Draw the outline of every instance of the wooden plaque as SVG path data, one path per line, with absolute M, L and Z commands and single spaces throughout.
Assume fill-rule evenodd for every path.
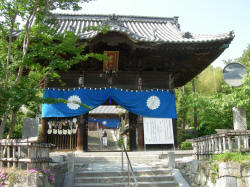
M 104 61 L 103 66 L 103 72 L 113 71 L 117 72 L 118 70 L 118 63 L 119 55 L 119 51 L 104 51 L 104 54 L 107 55 L 110 59 L 108 61 Z

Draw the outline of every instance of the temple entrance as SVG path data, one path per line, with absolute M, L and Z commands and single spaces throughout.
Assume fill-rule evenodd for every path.
M 124 109 L 116 105 L 102 105 L 89 112 L 88 123 L 88 151 L 112 151 L 112 152 L 121 150 L 121 142 L 124 137 L 119 134 L 124 131 L 126 122 L 127 111 Z

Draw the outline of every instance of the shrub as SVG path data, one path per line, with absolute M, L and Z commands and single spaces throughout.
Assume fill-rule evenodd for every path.
M 4 187 L 5 183 L 6 177 L 7 174 L 6 174 L 5 170 L 1 169 L 0 170 L 0 187 Z
M 123 142 L 123 138 L 120 138 L 118 141 L 118 146 L 121 147 L 122 147 Z
M 181 150 L 188 150 L 192 149 L 192 143 L 190 142 L 182 142 L 181 145 Z

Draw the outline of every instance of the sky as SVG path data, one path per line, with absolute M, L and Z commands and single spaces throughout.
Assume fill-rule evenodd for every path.
M 182 32 L 189 32 L 197 34 L 219 34 L 226 33 L 233 30 L 235 33 L 235 37 L 228 49 L 226 49 L 222 55 L 213 62 L 213 66 L 223 67 L 223 60 L 234 59 L 239 58 L 250 43 L 250 0 L 96 0 L 83 4 L 83 9 L 76 13 L 87 14 L 106 14 L 129 15 L 165 17 L 169 17 L 178 16 Z

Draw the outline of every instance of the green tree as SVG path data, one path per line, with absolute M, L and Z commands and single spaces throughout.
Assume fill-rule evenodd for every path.
M 214 67 L 210 65 L 203 71 L 198 75 L 196 82 L 196 88 L 197 92 L 203 95 L 211 95 L 215 93 L 216 92 L 220 92 L 221 85 L 223 81 L 222 70 L 221 68 L 214 68 Z
M 243 64 L 248 70 L 249 73 L 250 63 L 250 43 L 248 46 L 241 57 L 239 58 L 239 62 Z
M 18 119 L 17 115 L 22 105 L 30 106 L 33 102 L 37 103 L 41 102 L 41 87 L 46 77 L 53 78 L 60 78 L 56 70 L 67 70 L 73 65 L 85 60 L 89 57 L 97 57 L 101 60 L 101 56 L 90 54 L 82 56 L 83 47 L 77 45 L 78 37 L 71 32 L 67 32 L 60 35 L 47 26 L 55 21 L 50 11 L 57 9 L 66 9 L 77 10 L 81 9 L 80 4 L 89 0 L 4 0 L 0 0 L 0 14 L 1 15 L 0 30 L 0 115 L 1 122 L 0 131 L 0 139 L 1 139 L 7 122 L 10 121 L 9 134 L 11 134 Z
M 185 92 L 179 88 L 176 92 L 176 101 L 177 107 L 178 119 L 177 123 L 179 131 L 183 133 L 184 129 L 188 127 L 194 128 L 193 126 L 194 122 L 193 117 L 194 113 L 193 108 L 196 107 L 198 123 L 197 124 L 198 135 L 201 136 L 215 133 L 215 129 L 233 129 L 233 116 L 232 107 L 238 107 L 245 108 L 247 117 L 249 120 L 250 114 L 250 77 L 249 73 L 250 51 L 250 45 L 248 48 L 243 52 L 242 57 L 236 60 L 229 60 L 228 63 L 238 61 L 242 63 L 248 69 L 248 73 L 244 80 L 244 84 L 239 87 L 232 87 L 226 84 L 222 77 L 222 70 L 218 68 L 214 68 L 210 66 L 206 69 L 198 76 L 196 78 L 196 93 L 191 93 L 191 82 L 184 86 L 186 87 Z M 181 141 L 184 141 L 187 136 L 182 134 L 182 138 Z M 248 128 L 250 128 L 250 124 L 248 120 Z

